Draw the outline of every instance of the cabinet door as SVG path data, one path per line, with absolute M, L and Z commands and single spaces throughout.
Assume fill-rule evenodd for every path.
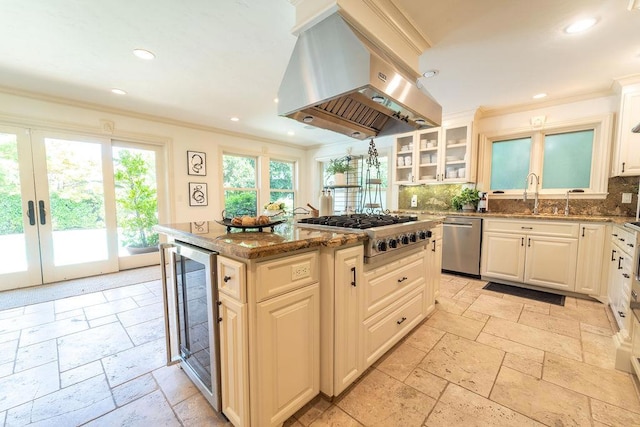
M 449 127 L 443 128 L 440 149 L 441 180 L 448 182 L 468 182 L 470 174 L 469 165 L 471 152 L 470 147 L 470 139 L 471 125 L 463 125 L 465 126 Z
M 258 419 L 250 424 L 258 426 L 269 426 L 280 425 L 287 419 L 319 393 L 319 284 L 311 285 L 262 302 L 257 305 L 257 313 L 256 353 L 257 365 L 255 386 L 260 399 L 256 402 Z
M 241 303 L 221 292 L 219 298 L 220 357 L 221 371 L 222 405 L 222 411 L 235 427 L 249 426 L 248 354 L 247 313 L 246 304 Z
M 361 321 L 359 313 L 363 265 L 363 250 L 362 246 L 336 251 L 335 264 L 335 316 L 334 379 L 334 395 L 338 395 L 362 374 L 362 344 L 360 330 Z
M 435 301 L 439 295 L 440 284 L 442 265 L 442 224 L 432 230 L 432 239 L 427 248 L 428 265 L 427 280 L 427 307 L 426 314 L 430 313 L 435 307 Z
M 439 181 L 440 167 L 439 169 L 440 159 L 439 152 L 440 128 L 433 128 L 418 133 L 418 144 L 416 157 L 417 161 L 416 176 L 418 182 L 425 183 L 431 183 Z
M 605 234 L 606 226 L 599 224 L 580 224 L 580 236 L 578 240 L 578 255 L 575 292 L 578 292 L 593 295 L 599 295 L 601 282 L 605 240 Z
M 415 168 L 418 161 L 416 158 L 417 147 L 416 140 L 416 132 L 410 132 L 412 133 L 403 134 L 396 137 L 393 152 L 393 163 L 392 167 L 394 183 L 403 184 L 410 183 L 415 181 Z
M 618 176 L 635 176 L 640 175 L 640 151 L 638 148 L 640 145 L 640 134 L 631 132 L 632 128 L 637 125 L 640 119 L 640 90 L 623 94 L 621 109 L 621 114 L 618 141 L 617 154 L 614 167 L 614 174 Z
M 556 238 L 536 236 L 526 236 L 526 251 L 525 274 L 524 281 L 529 284 L 571 291 L 575 290 L 575 279 L 576 273 L 578 244 L 576 239 Z
M 526 238 L 524 235 L 504 233 L 499 233 L 485 232 L 483 238 L 482 250 L 481 271 L 482 276 L 492 277 L 521 283 L 524 279 L 525 249 L 524 242 Z

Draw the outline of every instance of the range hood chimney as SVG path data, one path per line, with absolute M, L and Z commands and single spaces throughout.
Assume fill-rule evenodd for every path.
M 415 85 L 415 79 L 406 78 L 381 51 L 348 24 L 338 13 L 334 13 L 299 35 L 278 93 L 278 114 L 316 127 L 330 130 L 363 140 L 378 136 L 391 135 L 441 125 L 442 107 L 426 93 Z

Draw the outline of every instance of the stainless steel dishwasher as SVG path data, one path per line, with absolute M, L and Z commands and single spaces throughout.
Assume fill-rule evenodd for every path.
M 443 241 L 442 270 L 447 272 L 460 273 L 476 277 L 480 277 L 480 261 L 482 226 L 482 218 L 458 217 L 452 217 L 446 217 L 443 223 Z

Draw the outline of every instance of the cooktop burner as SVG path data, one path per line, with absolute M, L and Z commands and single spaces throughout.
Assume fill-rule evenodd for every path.
M 357 229 L 366 229 L 410 222 L 417 221 L 417 216 L 411 216 L 377 215 L 363 214 L 350 214 L 352 215 L 325 216 L 300 219 L 298 222 L 301 223 L 330 226 Z

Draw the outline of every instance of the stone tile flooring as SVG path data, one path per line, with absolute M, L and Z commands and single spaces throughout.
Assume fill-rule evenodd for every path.
M 611 324 L 604 304 L 567 297 L 565 308 L 482 290 L 485 282 L 443 274 L 439 302 L 434 314 L 369 370 L 358 382 L 332 403 L 318 397 L 284 424 L 289 427 L 312 426 L 539 426 L 640 426 L 640 405 L 634 376 L 614 370 L 615 356 Z M 0 424 L 8 426 L 34 425 L 43 426 L 173 426 L 230 426 L 223 418 L 215 413 L 178 367 L 164 367 L 165 360 L 160 281 L 153 281 L 59 300 L 0 311 Z

